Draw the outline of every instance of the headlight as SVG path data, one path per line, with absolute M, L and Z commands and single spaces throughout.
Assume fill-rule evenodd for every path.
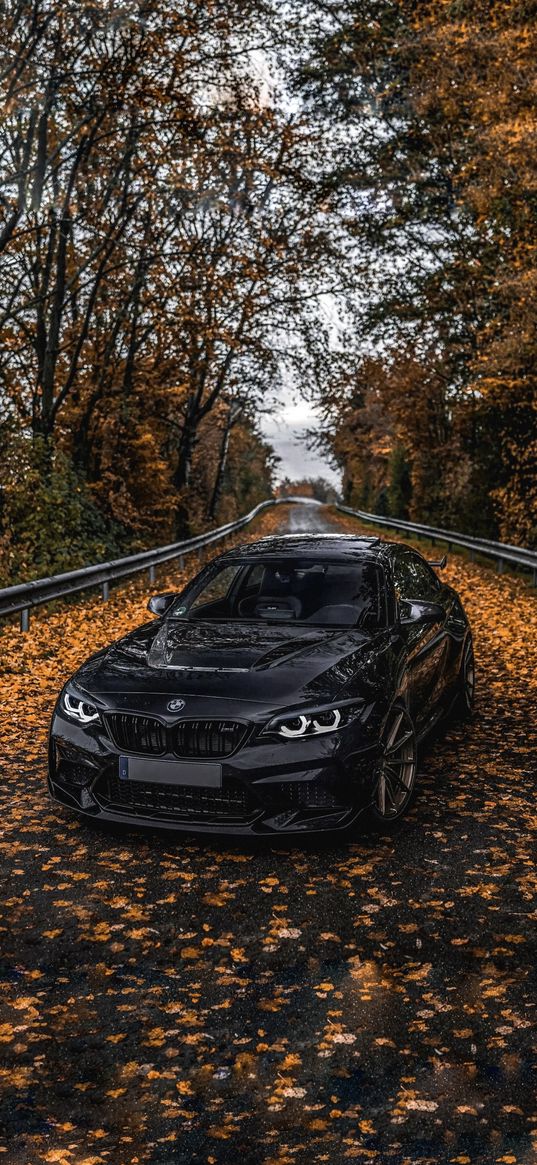
M 63 709 L 70 718 L 81 724 L 88 724 L 99 719 L 99 714 L 97 708 L 81 694 L 69 688 L 65 690 L 62 699 L 62 703 Z
M 276 717 L 263 729 L 263 735 L 267 734 L 276 735 L 285 739 L 292 739 L 315 736 L 336 731 L 346 726 L 359 717 L 364 707 L 364 702 L 328 708 Z

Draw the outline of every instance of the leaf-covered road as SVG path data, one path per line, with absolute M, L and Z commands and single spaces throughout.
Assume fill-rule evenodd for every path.
M 154 1165 L 305 1165 L 359 1161 L 391 1165 L 423 1165 L 427 1162 L 524 1165 L 537 1161 L 537 995 L 535 989 L 535 826 L 536 601 L 524 583 L 452 557 L 446 576 L 459 588 L 474 625 L 479 673 L 478 711 L 471 727 L 452 727 L 424 757 L 418 803 L 396 837 L 290 848 L 233 846 L 156 834 L 101 832 L 50 808 L 45 795 L 45 728 L 55 691 L 84 655 L 145 618 L 145 585 L 133 582 L 106 605 L 90 599 L 33 620 L 31 637 L 7 627 L 1 635 L 4 697 L 2 815 L 2 999 L 0 1019 L 3 1144 L 5 1159 L 18 1165 L 44 1161 L 70 1165 L 150 1163 Z M 264 529 L 285 521 L 281 512 L 264 519 Z M 338 516 L 337 527 L 357 528 Z

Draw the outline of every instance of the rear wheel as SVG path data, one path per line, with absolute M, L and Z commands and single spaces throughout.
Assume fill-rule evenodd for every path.
M 475 696 L 475 665 L 473 645 L 470 635 L 464 646 L 457 687 L 457 691 L 454 711 L 456 716 L 462 719 L 469 719 L 473 712 Z
M 401 819 L 408 809 L 414 797 L 417 771 L 417 744 L 414 726 L 408 710 L 402 705 L 396 704 L 388 715 L 384 735 L 383 753 L 379 768 L 379 776 L 373 803 L 369 811 L 369 816 L 372 826 L 378 830 L 388 830 Z

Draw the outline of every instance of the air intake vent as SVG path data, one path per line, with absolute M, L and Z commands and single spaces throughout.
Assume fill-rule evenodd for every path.
M 315 781 L 283 781 L 281 782 L 268 782 L 261 787 L 257 787 L 256 792 L 261 796 L 264 803 L 282 808 L 313 809 L 345 808 L 345 799 L 338 796 L 336 792 Z
M 101 778 L 95 790 L 99 802 L 105 807 L 123 813 L 148 817 L 184 820 L 201 820 L 220 821 L 233 820 L 240 821 L 251 816 L 254 806 L 246 788 L 237 782 L 230 781 L 221 789 L 176 786 L 172 785 L 119 780 L 115 774 L 109 772 Z

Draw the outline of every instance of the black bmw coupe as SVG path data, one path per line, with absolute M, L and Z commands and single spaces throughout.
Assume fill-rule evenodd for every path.
M 226 835 L 284 835 L 349 829 L 358 819 L 377 828 L 391 827 L 408 809 L 415 791 L 418 745 L 439 719 L 455 707 L 464 716 L 471 712 L 474 694 L 474 662 L 471 632 L 461 601 L 418 552 L 400 544 L 353 535 L 313 534 L 270 537 L 226 552 L 207 565 L 181 592 L 152 597 L 148 608 L 158 617 L 85 661 L 60 693 L 51 722 L 48 781 L 53 799 L 96 819 Z

